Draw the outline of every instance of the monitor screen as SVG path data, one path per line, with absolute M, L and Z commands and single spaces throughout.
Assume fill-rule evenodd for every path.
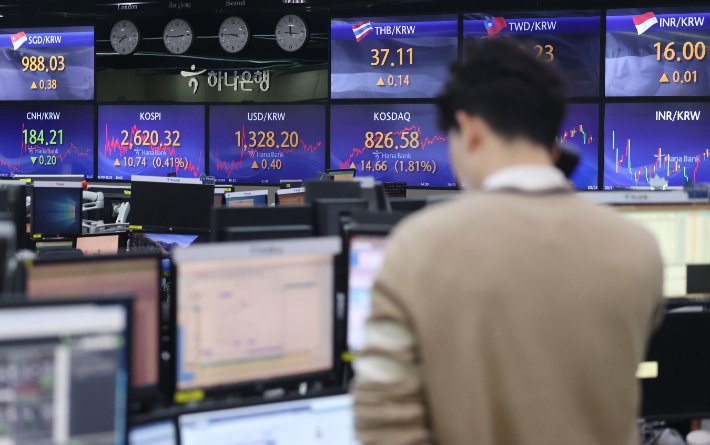
M 140 232 L 133 232 L 131 236 L 131 250 L 150 251 L 159 252 L 164 259 L 168 257 L 177 250 L 186 248 L 194 244 L 199 244 L 208 242 L 208 236 L 203 234 L 188 234 L 166 233 Z
M 36 104 L 4 106 L 0 107 L 0 138 L 3 142 L 0 146 L 0 177 L 11 177 L 17 175 L 60 175 L 75 174 L 82 175 L 87 179 L 94 179 L 94 108 L 90 105 L 65 105 Z
M 333 367 L 334 343 L 333 301 L 334 297 L 334 256 L 340 248 L 339 239 L 330 238 L 210 244 L 179 251 L 172 257 L 176 268 L 177 318 L 177 366 L 176 389 L 181 391 L 239 384 L 247 382 L 327 371 Z
M 623 216 L 643 226 L 653 234 L 659 246 L 664 264 L 664 296 L 669 297 L 682 297 L 687 295 L 687 269 L 689 265 L 710 265 L 710 206 L 637 206 L 635 207 L 620 207 Z
M 205 107 L 200 105 L 100 105 L 98 109 L 98 179 L 115 180 L 130 180 L 132 175 L 159 176 L 165 177 L 169 173 L 176 173 L 178 177 L 197 178 L 205 172 Z
M 661 188 L 668 186 L 683 186 L 690 183 L 710 182 L 710 152 L 704 142 L 710 138 L 710 128 L 705 122 L 710 114 L 710 104 L 702 103 L 606 103 L 604 139 L 604 189 L 611 189 L 615 187 L 650 186 Z
M 375 235 L 358 234 L 350 236 L 349 249 L 348 294 L 347 339 L 348 349 L 354 352 L 362 350 L 365 344 L 365 323 L 371 313 L 371 292 L 376 278 L 384 261 L 387 242 L 387 234 Z
M 81 182 L 61 182 L 35 181 L 33 189 L 32 210 L 31 216 L 32 234 L 79 234 L 81 230 L 82 186 Z
M 209 229 L 210 214 L 214 201 L 214 185 L 203 185 L 199 179 L 146 177 L 140 177 L 134 176 L 131 185 L 131 206 L 129 218 L 131 225 L 140 227 L 175 228 L 203 230 Z
M 354 417 L 352 395 L 338 395 L 308 399 L 184 415 L 179 418 L 180 439 L 182 445 L 230 445 L 235 443 L 233 438 L 238 437 L 240 443 L 248 444 L 257 443 L 287 445 L 316 444 L 321 443 L 332 445 L 357 445 L 354 435 Z
M 299 188 L 283 189 L 276 191 L 276 204 L 279 206 L 302 206 L 306 204 L 305 195 L 305 187 L 297 187 Z
M 563 74 L 567 82 L 568 91 L 571 96 L 599 96 L 601 32 L 600 10 L 575 11 L 498 12 L 464 14 L 464 40 L 484 41 L 494 37 L 506 39 L 513 37 L 518 45 L 541 60 L 556 65 Z
M 114 235 L 90 236 L 82 237 L 78 237 L 76 241 L 76 248 L 82 250 L 85 256 L 115 255 L 118 253 L 119 245 L 119 234 Z
M 2 400 L 0 404 L 0 440 L 7 444 L 123 444 L 125 439 L 127 407 L 127 370 L 128 350 L 127 346 L 129 311 L 125 304 L 99 304 L 88 304 L 0 307 L 0 374 L 2 378 Z
M 580 157 L 579 162 L 570 179 L 575 185 L 576 190 L 598 190 L 599 160 L 599 104 L 568 104 L 566 116 L 562 123 L 557 139 L 558 142 L 570 145 L 576 150 Z
M 375 180 L 382 182 L 406 182 L 408 186 L 439 187 L 456 187 L 456 181 L 450 165 L 448 151 L 448 134 L 438 128 L 436 106 L 431 104 L 413 104 L 409 105 L 395 104 L 365 105 L 331 105 L 330 138 L 330 164 L 333 169 L 356 168 L 359 176 L 374 176 Z
M 710 96 L 710 81 L 708 65 L 710 59 L 706 57 L 706 45 L 710 36 L 710 20 L 706 26 L 704 21 L 710 18 L 710 7 L 658 7 L 639 9 L 611 9 L 606 12 L 605 88 L 607 96 Z
M 133 305 L 132 360 L 132 387 L 157 386 L 159 374 L 158 362 L 159 358 L 159 295 L 160 261 L 158 257 L 126 257 L 105 257 L 36 261 L 26 272 L 26 291 L 28 299 L 35 301 L 41 301 L 73 298 L 108 298 L 130 294 L 135 296 Z
M 49 100 L 94 100 L 94 27 L 54 27 L 52 28 L 28 28 L 0 29 L 0 100 L 44 101 Z
M 643 398 L 641 415 L 645 419 L 669 420 L 673 418 L 683 418 L 687 419 L 706 418 L 710 412 L 710 382 L 707 377 L 710 373 L 710 313 L 701 311 L 701 307 L 697 307 L 695 312 L 684 307 L 683 311 L 671 311 L 666 314 L 662 325 L 654 334 L 650 342 L 645 361 L 640 365 L 637 375 L 642 385 Z
M 458 58 L 458 17 L 454 14 L 425 16 L 335 18 L 331 20 L 331 98 L 336 99 L 388 98 L 432 98 L 438 94 L 449 76 L 449 65 Z
M 233 208 L 236 207 L 263 207 L 267 206 L 268 190 L 258 190 L 256 191 L 226 193 L 225 196 L 227 207 Z
M 177 445 L 177 437 L 175 423 L 171 420 L 166 421 L 162 421 L 145 424 L 132 427 L 129 431 L 128 439 L 128 445 Z
M 280 180 L 296 177 L 313 178 L 326 167 L 325 138 L 326 107 L 322 105 L 212 105 L 210 109 L 209 149 L 210 153 L 210 174 L 214 176 L 217 183 L 234 183 L 279 184 Z

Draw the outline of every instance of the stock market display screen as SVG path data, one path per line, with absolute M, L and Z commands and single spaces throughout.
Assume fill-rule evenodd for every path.
M 458 20 L 456 15 L 440 15 L 436 16 L 422 16 L 332 19 L 331 24 L 331 97 L 335 99 L 360 98 L 432 98 L 439 92 L 448 76 L 448 67 L 458 56 Z
M 304 180 L 316 178 L 318 172 L 325 170 L 326 111 L 323 105 L 227 105 L 229 106 L 210 106 L 209 154 L 210 164 L 210 175 L 215 176 L 216 182 L 227 183 L 241 183 L 278 184 L 281 179 L 293 179 Z
M 566 78 L 570 96 L 595 96 L 599 95 L 600 75 L 600 29 L 601 19 L 599 10 L 567 11 L 484 13 L 464 14 L 464 40 L 483 40 L 493 38 L 507 39 L 514 37 L 517 43 L 543 61 L 557 65 Z
M 205 170 L 205 107 L 200 105 L 99 105 L 98 118 L 98 179 L 115 180 L 130 180 L 132 175 L 157 176 L 166 176 L 174 171 L 178 177 L 199 177 Z
M 456 181 L 449 162 L 447 132 L 441 131 L 436 124 L 437 110 L 434 104 L 391 105 L 375 104 L 366 105 L 333 105 L 331 109 L 330 140 L 330 169 L 357 168 L 357 176 L 374 176 L 377 181 L 388 182 L 406 182 L 408 186 L 441 187 L 456 187 Z
M 599 154 L 599 145 L 598 141 L 599 127 L 599 104 L 570 104 L 567 108 L 567 114 L 561 126 L 557 141 L 574 147 L 581 158 L 570 180 L 574 183 L 577 190 L 598 190 Z
M 708 68 L 707 46 L 710 42 L 710 7 L 701 7 L 685 7 L 609 10 L 607 14 L 605 67 L 606 75 L 606 96 L 710 96 L 710 72 Z
M 58 27 L 54 28 L 0 29 L 0 100 L 94 100 L 94 27 Z
M 60 174 L 82 174 L 88 179 L 94 179 L 94 110 L 92 105 L 62 105 L 39 104 L 35 105 L 13 105 L 0 107 L 0 177 L 11 177 L 17 174 L 55 175 Z
M 604 189 L 611 189 L 615 187 L 652 186 L 661 188 L 665 186 L 683 186 L 690 183 L 710 182 L 710 152 L 706 143 L 710 136 L 710 127 L 707 121 L 710 111 L 710 103 L 611 103 L 606 105 L 604 139 Z

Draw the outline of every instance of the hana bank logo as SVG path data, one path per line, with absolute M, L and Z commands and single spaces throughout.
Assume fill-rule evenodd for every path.
M 11 40 L 15 51 L 19 49 L 27 40 L 27 38 L 24 32 L 19 32 L 19 33 L 12 35 L 11 36 Z
M 373 31 L 370 20 L 356 25 L 352 25 L 353 32 L 358 43 L 359 42 L 364 39 L 367 35 Z

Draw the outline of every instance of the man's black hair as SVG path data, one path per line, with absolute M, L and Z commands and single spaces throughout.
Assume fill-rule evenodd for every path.
M 557 70 L 548 63 L 540 61 L 514 44 L 500 39 L 491 39 L 480 44 L 472 43 L 467 46 L 463 62 L 457 62 L 451 67 L 452 77 L 437 100 L 440 127 L 445 131 L 459 128 L 454 114 L 460 109 L 472 116 L 479 116 L 497 133 L 509 139 L 526 138 L 551 149 L 553 145 L 566 110 L 566 85 Z

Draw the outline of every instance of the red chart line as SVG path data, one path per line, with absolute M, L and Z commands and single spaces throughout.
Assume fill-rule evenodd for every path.
M 104 155 L 105 159 L 113 155 L 114 151 L 118 151 L 119 156 L 126 156 L 128 151 L 133 148 L 134 135 L 141 132 L 135 124 L 131 129 L 128 141 L 128 145 L 122 145 L 121 140 L 113 137 L 109 139 L 108 128 L 108 124 L 106 125 Z M 176 157 L 176 150 L 174 146 L 164 146 L 162 144 L 156 145 L 149 144 L 147 145 L 154 156 L 162 156 L 154 154 L 157 151 L 162 151 L 167 150 L 169 156 Z M 189 160 L 181 170 L 192 172 L 195 178 L 199 175 L 202 157 L 202 149 L 199 152 L 199 159 L 197 167 L 192 164 L 192 160 Z M 149 141 L 149 136 L 141 137 L 142 143 Z M 175 171 L 179 173 L 180 167 L 176 165 Z M 147 147 L 142 144 L 141 147 Z
M 431 145 L 436 142 L 444 141 L 448 141 L 448 136 L 444 137 L 436 135 L 431 139 L 422 137 L 421 127 L 414 125 L 392 133 L 393 134 L 400 135 L 404 132 L 418 133 L 420 142 L 421 149 L 424 149 L 427 145 Z M 372 148 L 363 147 L 362 149 L 357 148 L 353 148 L 351 154 L 346 161 L 340 161 L 340 168 L 348 168 L 352 163 L 352 157 L 358 156 L 371 149 L 383 138 L 381 136 L 373 138 L 374 143 Z
M 42 147 L 38 145 L 25 144 L 21 142 L 20 158 L 17 163 L 10 163 L 0 159 L 0 167 L 8 168 L 10 174 L 13 175 L 20 167 L 22 159 L 24 153 L 33 154 L 31 151 L 38 149 L 41 150 L 48 150 L 52 148 L 48 147 Z M 77 157 L 87 156 L 91 153 L 91 149 L 86 150 L 85 152 L 81 152 L 74 144 L 70 142 L 70 147 L 62 154 L 57 154 L 56 156 L 58 160 L 62 162 L 75 151 Z M 23 123 L 22 127 L 24 133 L 25 126 Z
M 227 175 L 227 178 L 231 178 L 231 175 L 240 168 L 243 167 L 244 157 L 244 152 L 249 156 L 248 160 L 254 159 L 259 149 L 249 150 L 245 145 L 245 139 L 246 131 L 244 125 L 241 132 L 242 134 L 241 140 L 242 144 L 242 148 L 239 161 L 232 160 L 230 161 L 224 160 L 223 162 L 219 157 L 219 148 L 215 146 L 216 152 L 216 170 L 224 170 Z M 292 147 L 284 149 L 276 148 L 277 152 L 285 154 L 292 153 L 302 148 L 304 153 L 310 152 L 312 155 L 315 151 L 323 146 L 323 142 L 318 142 L 314 145 L 306 144 L 299 136 L 299 140 L 301 147 Z M 271 148 L 263 148 L 264 153 Z

